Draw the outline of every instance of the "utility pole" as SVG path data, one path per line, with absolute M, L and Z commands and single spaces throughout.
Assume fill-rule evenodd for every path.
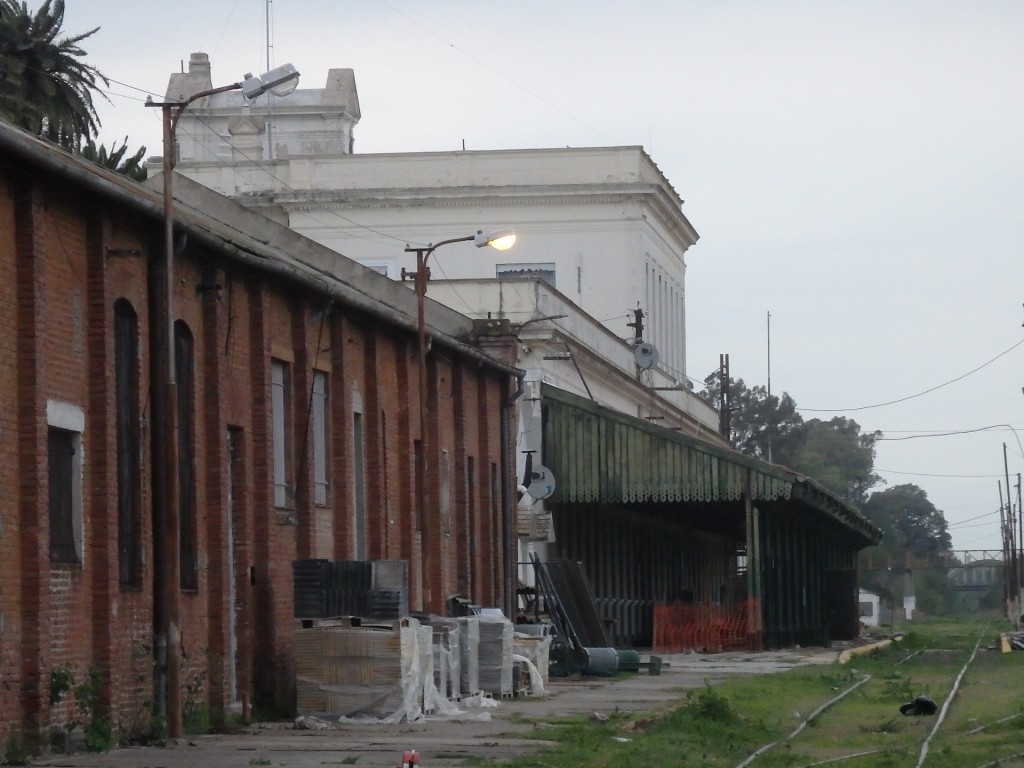
M 643 344 L 644 322 L 644 313 L 638 302 L 636 309 L 628 312 L 633 316 L 633 321 L 627 323 L 627 327 L 633 328 L 634 332 L 633 343 L 634 352 L 639 344 Z M 638 361 L 635 367 L 635 374 L 638 381 L 640 380 L 643 370 Z
M 1024 514 L 1021 502 L 1022 496 L 1022 482 L 1021 473 L 1017 473 L 1017 513 L 1018 535 L 1017 541 L 1018 585 L 1020 592 L 1024 593 Z M 1024 604 L 1024 594 L 1020 596 Z M 1022 612 L 1024 612 L 1024 605 L 1021 604 Z
M 719 373 L 720 381 L 719 406 L 719 430 L 731 446 L 731 404 L 729 358 L 729 354 L 720 354 L 720 369 Z
M 1009 553 L 1008 565 L 1010 573 L 1010 580 L 1009 587 L 1011 600 L 1010 605 L 1014 606 L 1011 618 L 1016 626 L 1020 617 L 1019 604 L 1019 578 L 1017 558 L 1016 533 L 1016 527 L 1014 519 L 1012 498 L 1010 488 L 1008 469 L 1007 447 L 1005 441 L 1003 445 L 1004 463 L 1004 470 L 1007 492 L 1007 530 L 1006 534 Z
M 633 322 L 627 323 L 627 327 L 634 328 L 634 342 L 639 343 L 643 341 L 644 325 L 644 313 L 638 303 L 637 309 L 629 311 L 633 316 Z
M 1004 505 L 1002 480 L 998 481 L 1000 503 L 999 507 L 1000 517 L 1000 528 L 1002 547 L 1002 555 L 1004 566 L 1004 607 L 1007 617 L 1009 616 L 1010 582 L 1011 574 L 1010 575 L 1007 535 L 1006 511 Z
M 768 463 L 772 463 L 772 441 L 773 425 L 771 407 L 771 324 L 771 314 L 769 310 L 767 313 L 767 393 L 769 409 L 768 412 L 767 437 L 767 459 Z

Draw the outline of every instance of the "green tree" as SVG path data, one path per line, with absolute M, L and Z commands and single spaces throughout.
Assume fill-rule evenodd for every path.
M 81 155 L 99 165 L 127 176 L 137 181 L 144 181 L 147 177 L 147 169 L 142 161 L 147 148 L 143 145 L 134 155 L 126 157 L 127 149 L 127 136 L 125 142 L 121 147 L 117 147 L 116 142 L 109 151 L 105 145 L 98 146 L 91 140 L 85 143 L 81 151 Z
M 48 0 L 35 12 L 30 11 L 26 3 L 15 0 L 0 0 L 0 118 L 67 148 L 78 149 L 84 141 L 96 136 L 100 122 L 92 100 L 98 82 L 108 85 L 106 77 L 96 68 L 81 59 L 87 54 L 78 44 L 96 32 L 98 28 L 76 35 L 62 35 L 61 30 L 64 18 L 64 0 Z
M 742 379 L 730 379 L 729 400 L 732 445 L 741 453 L 768 461 L 770 452 L 772 463 L 791 466 L 801 442 L 802 416 L 797 412 L 795 401 L 785 392 L 781 398 L 775 395 L 769 396 L 764 386 L 747 387 Z M 719 408 L 721 388 L 720 374 L 716 370 L 705 379 L 705 389 L 699 394 L 715 407 Z
M 953 559 L 951 537 L 948 531 L 948 525 L 943 513 L 934 506 L 923 489 L 913 484 L 901 484 L 873 493 L 861 507 L 863 514 L 882 529 L 885 535 L 882 546 L 891 554 L 910 554 L 935 556 L 939 559 Z
M 884 584 L 898 576 L 901 584 L 906 572 L 910 573 L 916 594 L 918 608 L 926 613 L 943 614 L 951 612 L 957 604 L 955 591 L 948 577 L 949 568 L 957 565 L 952 549 L 952 542 L 945 516 L 932 504 L 924 490 L 913 484 L 901 484 L 873 493 L 860 508 L 863 514 L 883 530 L 883 539 L 879 545 L 864 550 L 862 562 L 872 562 L 877 567 L 863 571 L 865 578 L 874 584 Z M 904 564 L 909 564 L 909 571 L 904 571 Z
M 799 432 L 799 442 L 791 467 L 812 477 L 828 489 L 847 502 L 856 505 L 863 504 L 870 489 L 880 483 L 881 479 L 874 471 L 875 443 L 881 436 L 881 432 L 863 433 L 856 421 L 842 417 L 834 417 L 829 422 L 813 419 L 804 423 Z
M 742 379 L 730 379 L 729 400 L 732 444 L 739 452 L 806 474 L 847 502 L 857 504 L 863 502 L 869 489 L 881 481 L 873 469 L 876 442 L 881 433 L 863 433 L 855 421 L 838 416 L 827 422 L 815 419 L 805 422 L 798 410 L 795 400 L 787 393 L 769 396 L 764 386 L 747 387 Z M 700 395 L 715 406 L 719 406 L 721 389 L 720 374 L 716 370 L 705 379 L 705 388 Z

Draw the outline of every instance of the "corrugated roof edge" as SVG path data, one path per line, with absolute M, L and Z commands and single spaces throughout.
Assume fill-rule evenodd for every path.
M 782 466 L 768 463 L 740 453 L 733 449 L 711 443 L 694 436 L 683 434 L 610 409 L 585 398 L 546 384 L 542 386 L 542 397 L 549 397 L 576 407 L 595 412 L 603 417 L 629 424 L 635 428 L 657 435 L 666 440 L 695 446 L 726 461 L 778 478 L 792 484 L 795 496 L 801 501 L 824 511 L 842 522 L 872 544 L 877 544 L 882 539 L 882 531 L 858 511 L 856 507 L 847 503 L 813 479 Z

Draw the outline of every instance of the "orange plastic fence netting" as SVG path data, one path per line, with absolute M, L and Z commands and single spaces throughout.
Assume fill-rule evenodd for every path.
M 759 616 L 758 600 L 752 600 L 727 606 L 704 604 L 673 604 L 654 606 L 653 653 L 714 652 L 728 649 L 737 650 L 759 650 L 760 642 L 756 634 L 748 631 L 749 616 Z

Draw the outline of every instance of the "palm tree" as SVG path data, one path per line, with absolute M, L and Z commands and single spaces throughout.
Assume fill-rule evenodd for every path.
M 119 148 L 114 142 L 109 150 L 105 145 L 97 146 L 94 141 L 88 140 L 82 147 L 80 153 L 83 158 L 90 160 L 103 167 L 117 172 L 137 181 L 145 181 L 149 172 L 142 161 L 146 151 L 146 146 L 141 146 L 133 156 L 126 156 L 128 147 L 126 136 L 124 142 Z
M 78 35 L 60 36 L 65 10 L 64 0 L 48 0 L 33 14 L 25 3 L 14 0 L 0 0 L 0 118 L 68 148 L 76 149 L 97 134 L 100 122 L 93 103 L 92 93 L 98 81 L 109 86 L 107 78 L 97 69 L 81 60 L 86 52 L 78 44 L 96 32 L 98 27 Z

